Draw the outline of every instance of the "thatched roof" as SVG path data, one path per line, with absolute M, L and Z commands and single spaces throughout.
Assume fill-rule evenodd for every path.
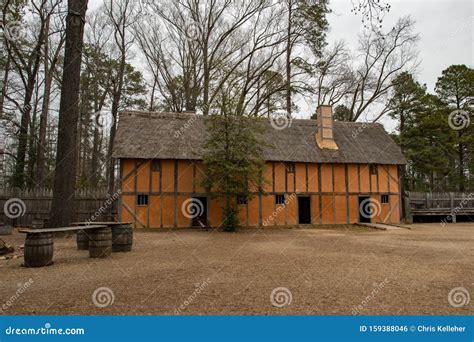
M 268 120 L 262 120 L 264 140 L 269 144 L 264 147 L 264 158 L 268 161 L 278 161 L 320 163 L 356 163 L 365 164 L 369 163 L 401 165 L 407 163 L 400 149 L 380 124 L 339 122 L 334 122 L 334 138 L 339 148 L 337 151 L 320 149 L 315 142 L 316 126 L 316 120 L 293 120 L 290 127 L 280 130 L 274 129 Z M 157 159 L 177 159 L 198 160 L 202 159 L 206 135 L 203 116 L 191 114 L 128 112 L 120 113 L 118 129 L 115 140 L 113 157 L 118 158 Z

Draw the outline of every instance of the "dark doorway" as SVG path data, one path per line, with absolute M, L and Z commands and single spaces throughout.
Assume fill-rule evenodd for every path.
M 299 220 L 299 224 L 311 224 L 311 204 L 310 197 L 298 197 L 298 202 Z
M 362 223 L 371 223 L 372 221 L 371 219 L 373 214 L 372 213 L 371 198 L 369 197 L 359 197 L 359 222 Z
M 205 197 L 193 197 L 192 200 L 192 226 L 194 227 L 198 227 L 203 228 L 207 227 L 207 198 Z

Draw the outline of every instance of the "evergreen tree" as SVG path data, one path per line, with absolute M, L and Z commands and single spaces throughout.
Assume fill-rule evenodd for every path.
M 450 107 L 451 111 L 447 114 L 447 118 L 451 123 L 451 127 L 456 131 L 457 135 L 456 141 L 458 162 L 457 168 L 458 172 L 457 182 L 459 191 L 465 191 L 466 177 L 470 166 L 472 172 L 472 163 L 468 160 L 472 160 L 474 151 L 473 146 L 474 143 L 473 138 L 474 130 L 471 124 L 474 102 L 474 70 L 464 65 L 452 65 L 442 72 L 442 76 L 438 80 L 436 87 L 436 91 L 441 100 Z
M 238 217 L 237 196 L 247 201 L 252 198 L 255 191 L 261 191 L 263 183 L 263 176 L 264 161 L 262 155 L 262 149 L 263 143 L 259 136 L 261 132 L 261 120 L 243 115 L 238 115 L 234 112 L 235 102 L 223 98 L 219 114 L 210 115 L 205 118 L 205 123 L 208 134 L 204 157 L 205 178 L 203 182 L 204 187 L 216 197 L 223 198 L 224 202 L 223 213 L 224 211 L 223 228 L 227 231 L 235 231 L 239 225 Z

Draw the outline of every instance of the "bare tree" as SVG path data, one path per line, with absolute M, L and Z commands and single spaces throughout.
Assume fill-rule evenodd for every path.
M 50 107 L 52 87 L 54 78 L 63 48 L 65 39 L 65 34 L 63 20 L 64 18 L 62 8 L 59 8 L 60 14 L 54 18 L 47 18 L 45 31 L 49 34 L 48 35 L 45 40 L 44 47 L 44 56 L 43 61 L 44 71 L 44 87 L 39 129 L 36 160 L 36 185 L 41 186 L 45 179 L 45 166 L 46 140 L 48 120 Z M 52 30 L 50 28 L 52 19 L 55 19 Z
M 106 2 L 104 9 L 110 24 L 113 28 L 113 34 L 115 46 L 118 50 L 118 68 L 116 77 L 112 81 L 112 109 L 111 107 L 112 121 L 109 136 L 109 143 L 107 156 L 108 164 L 108 190 L 111 195 L 114 192 L 115 184 L 115 161 L 112 157 L 112 151 L 114 142 L 119 109 L 120 107 L 124 82 L 125 69 L 130 50 L 134 43 L 134 37 L 131 31 L 139 17 L 140 12 L 135 10 L 134 1 L 130 0 L 110 0 Z
M 414 33 L 414 21 L 409 17 L 402 17 L 397 23 L 394 28 L 385 34 L 377 30 L 367 30 L 362 33 L 360 37 L 360 46 L 358 50 L 358 55 L 354 56 L 356 61 L 361 60 L 362 62 L 356 66 L 353 75 L 355 81 L 353 89 L 348 93 L 349 103 L 349 107 L 351 111 L 353 121 L 357 121 L 362 115 L 375 106 L 382 106 L 373 121 L 379 120 L 389 110 L 386 99 L 389 91 L 394 85 L 392 81 L 398 74 L 404 71 L 413 73 L 418 64 L 418 56 L 416 48 L 416 44 L 419 38 L 418 34 Z
M 13 177 L 13 185 L 17 187 L 24 187 L 24 181 L 25 161 L 27 152 L 28 134 L 32 105 L 32 99 L 39 70 L 41 65 L 42 51 L 47 34 L 47 23 L 58 5 L 59 1 L 52 2 L 47 0 L 36 1 L 32 0 L 31 4 L 36 16 L 39 20 L 39 27 L 34 30 L 34 40 L 29 49 L 30 43 L 23 41 L 5 40 L 5 45 L 11 61 L 18 74 L 23 86 L 23 99 L 19 102 L 5 94 L 8 99 L 16 104 L 21 113 L 21 118 L 19 128 L 17 154 L 15 170 Z M 8 9 L 12 0 L 6 0 L 4 5 L 3 22 L 8 24 Z

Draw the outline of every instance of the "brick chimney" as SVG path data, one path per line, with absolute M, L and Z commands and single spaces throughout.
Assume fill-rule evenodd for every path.
M 317 126 L 316 141 L 320 149 L 338 150 L 338 147 L 334 139 L 333 132 L 333 119 L 332 106 L 323 105 L 318 107 L 317 112 Z

